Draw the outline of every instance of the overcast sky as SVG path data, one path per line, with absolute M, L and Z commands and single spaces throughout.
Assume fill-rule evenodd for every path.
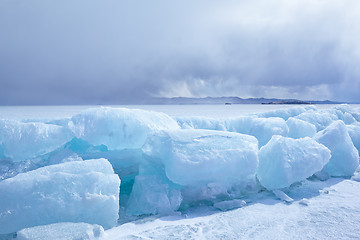
M 220 96 L 295 98 L 306 100 L 331 100 L 360 102 L 360 0 L 239 0 L 235 1 L 187 0 L 98 0 L 0 0 L 0 105 L 33 104 L 73 104 L 138 103 L 150 97 L 195 97 Z

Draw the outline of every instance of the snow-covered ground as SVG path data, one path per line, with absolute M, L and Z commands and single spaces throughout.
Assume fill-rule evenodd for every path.
M 106 231 L 106 239 L 233 239 L 360 239 L 360 182 L 338 178 L 333 178 L 326 181 L 307 181 L 293 188 L 288 194 L 295 200 L 290 204 L 280 200 L 270 193 L 261 195 L 261 199 L 250 202 L 244 207 L 224 212 L 217 212 L 213 209 L 203 208 L 197 209 L 192 213 L 183 214 L 178 216 L 164 217 L 156 219 L 146 219 L 125 224 Z
M 359 170 L 360 128 L 360 109 L 358 105 L 312 106 L 244 105 L 181 105 L 157 106 L 145 105 L 126 108 L 112 107 L 97 107 L 89 109 L 85 106 L 31 107 L 0 107 L 0 239 L 218 239 L 360 239 L 360 175 Z

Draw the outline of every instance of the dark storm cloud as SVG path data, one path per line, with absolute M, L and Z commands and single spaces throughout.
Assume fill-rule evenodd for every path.
M 280 0 L 266 1 L 159 1 L 100 1 L 86 0 L 60 1 L 38 0 L 31 1 L 19 0 L 2 0 L 0 4 L 0 104 L 69 104 L 140 103 L 153 96 L 222 96 L 236 95 L 242 97 L 294 97 L 302 99 L 327 99 L 353 101 L 360 101 L 358 94 L 360 87 L 360 46 L 358 42 L 360 36 L 359 21 L 360 3 L 355 0 L 343 1 L 301 0 L 289 1 Z

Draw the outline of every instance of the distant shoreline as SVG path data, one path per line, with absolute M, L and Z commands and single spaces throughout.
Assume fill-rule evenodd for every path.
M 291 104 L 343 104 L 347 102 L 339 102 L 328 100 L 321 101 L 315 100 L 311 100 L 307 101 L 295 99 L 288 99 L 266 98 L 251 98 L 229 97 L 215 97 L 197 98 L 177 97 L 172 98 L 154 98 L 150 100 L 147 104 L 167 104 L 172 105 L 195 104 L 223 104 L 227 105 L 236 104 Z
M 215 97 L 197 98 L 177 97 L 172 98 L 156 98 L 144 99 L 136 101 L 127 102 L 119 101 L 110 102 L 106 101 L 102 102 L 91 102 L 83 103 L 85 102 L 63 103 L 40 103 L 15 104 L 1 103 L 0 101 L 0 106 L 6 107 L 23 106 L 105 106 L 128 105 L 223 105 L 248 104 L 281 105 L 292 105 L 329 104 L 360 104 L 355 102 L 340 102 L 328 100 L 308 100 L 288 99 L 266 98 L 251 98 L 229 97 Z

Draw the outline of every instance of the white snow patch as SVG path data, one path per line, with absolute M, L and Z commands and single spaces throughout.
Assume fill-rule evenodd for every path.
M 51 239 L 62 240 L 68 240 L 72 239 L 77 240 L 84 240 L 86 239 L 91 240 L 100 239 L 104 239 L 105 235 L 103 227 L 95 224 L 91 225 L 86 223 L 74 223 L 66 222 L 64 223 L 58 223 L 47 225 L 33 227 L 24 229 L 18 232 L 16 239 L 19 240 L 47 240 Z

